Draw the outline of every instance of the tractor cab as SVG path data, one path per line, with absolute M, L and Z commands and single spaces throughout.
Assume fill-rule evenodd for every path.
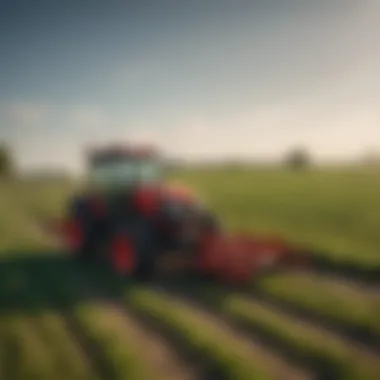
M 88 161 L 88 179 L 90 186 L 105 195 L 108 194 L 124 193 L 139 186 L 151 186 L 160 183 L 162 179 L 163 170 L 163 166 L 156 151 L 149 147 L 113 147 L 95 151 L 90 153 Z

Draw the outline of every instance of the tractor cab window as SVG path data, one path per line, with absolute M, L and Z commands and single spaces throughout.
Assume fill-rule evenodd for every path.
M 143 183 L 151 183 L 159 181 L 162 175 L 161 171 L 162 171 L 160 164 L 155 161 L 149 160 L 142 160 L 137 163 L 138 170 L 137 168 L 139 179 L 139 181 Z
M 132 160 L 120 159 L 114 160 L 97 164 L 92 167 L 89 174 L 91 182 L 96 186 L 104 188 L 110 188 L 124 186 L 128 186 L 135 183 L 138 179 L 138 170 L 136 162 Z

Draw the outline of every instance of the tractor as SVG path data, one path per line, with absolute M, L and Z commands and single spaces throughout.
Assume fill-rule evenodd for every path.
M 182 271 L 231 283 L 247 283 L 254 276 L 269 268 L 277 266 L 298 263 L 299 256 L 295 250 L 276 237 L 261 238 L 242 233 L 231 234 L 225 231 L 217 217 L 209 210 L 195 193 L 185 186 L 165 182 L 165 160 L 154 147 L 144 146 L 107 146 L 90 151 L 87 155 L 87 185 L 85 190 L 70 199 L 61 230 L 66 249 L 75 259 L 84 263 L 99 261 L 111 266 L 116 272 L 141 280 L 151 280 L 163 266 L 175 272 Z

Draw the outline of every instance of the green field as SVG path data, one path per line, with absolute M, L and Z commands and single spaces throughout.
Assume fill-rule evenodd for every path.
M 226 222 L 232 228 L 249 230 L 261 233 L 280 233 L 297 243 L 329 251 L 330 259 L 380 266 L 380 235 L 377 230 L 380 223 L 380 172 L 353 170 L 331 171 L 313 171 L 301 173 L 270 171 L 255 172 L 241 171 L 187 172 L 181 176 L 183 180 L 198 189 L 206 201 Z
M 144 287 L 116 278 L 101 268 L 82 269 L 50 248 L 49 239 L 39 225 L 40 221 L 62 214 L 65 199 L 74 187 L 68 183 L 46 183 L 13 181 L 0 183 L 0 248 L 2 255 L 0 266 L 0 379 L 87 379 L 174 380 L 207 378 L 226 379 L 305 379 L 378 380 L 380 376 L 380 285 L 362 283 L 360 277 L 344 278 L 320 272 L 311 273 L 295 272 L 277 274 L 257 280 L 244 292 L 201 283 L 179 284 L 175 292 L 168 288 Z M 298 173 L 263 170 L 188 171 L 174 176 L 195 188 L 230 228 L 262 233 L 281 233 L 292 241 L 321 250 L 321 255 L 336 268 L 348 264 L 367 269 L 380 267 L 380 236 L 377 229 L 380 224 L 380 173 L 356 170 L 331 170 Z

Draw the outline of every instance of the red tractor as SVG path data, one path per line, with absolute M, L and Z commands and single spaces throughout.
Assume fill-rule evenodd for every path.
M 88 158 L 88 190 L 70 200 L 63 228 L 64 241 L 68 250 L 77 260 L 86 261 L 101 260 L 109 264 L 120 273 L 142 279 L 149 279 L 154 275 L 159 265 L 166 261 L 173 264 L 174 268 L 187 269 L 193 273 L 213 277 L 226 282 L 245 283 L 269 266 L 291 263 L 298 257 L 292 249 L 276 238 L 261 239 L 242 234 L 232 235 L 225 233 L 216 218 L 188 188 L 164 183 L 164 161 L 154 148 L 140 146 L 129 147 L 108 147 L 92 151 Z

